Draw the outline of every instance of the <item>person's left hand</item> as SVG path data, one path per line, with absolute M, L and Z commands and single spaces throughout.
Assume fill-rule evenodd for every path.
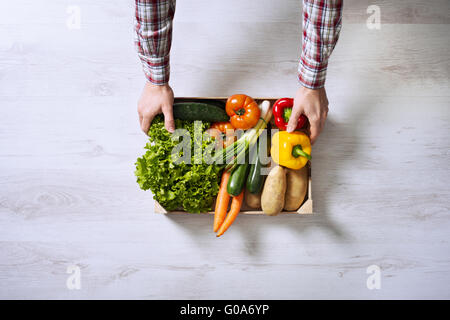
M 287 131 L 291 132 L 295 130 L 300 115 L 303 114 L 308 118 L 310 124 L 311 144 L 314 144 L 316 140 L 323 128 L 328 114 L 328 100 L 326 94 L 325 88 L 315 89 L 310 89 L 302 86 L 297 91 L 294 100 L 294 104 L 288 124 Z

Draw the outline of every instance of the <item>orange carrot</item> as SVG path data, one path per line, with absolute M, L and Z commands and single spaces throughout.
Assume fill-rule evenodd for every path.
M 227 215 L 225 220 L 220 227 L 217 234 L 217 237 L 220 237 L 231 225 L 239 214 L 243 202 L 244 194 L 244 189 L 238 196 L 234 197 L 233 197 L 229 213 Z
M 227 211 L 230 198 L 230 196 L 227 191 L 227 186 L 231 173 L 229 172 L 224 172 L 222 175 L 221 182 L 218 194 L 216 200 L 215 212 L 214 219 L 214 225 L 213 229 L 215 233 L 222 224 L 226 216 Z

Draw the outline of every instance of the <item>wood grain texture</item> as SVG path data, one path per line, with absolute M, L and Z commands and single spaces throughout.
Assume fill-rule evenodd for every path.
M 381 7 L 382 29 L 369 31 L 365 25 L 367 1 L 346 1 L 342 35 L 329 64 L 327 86 L 331 109 L 325 129 L 314 148 L 313 193 L 315 215 L 241 216 L 225 235 L 217 240 L 211 229 L 211 215 L 154 215 L 151 194 L 138 189 L 134 175 L 134 163 L 147 141 L 137 126 L 136 103 L 144 80 L 132 43 L 133 2 L 80 1 L 82 29 L 69 31 L 66 27 L 68 1 L 29 1 L 0 3 L 0 202 L 0 298 L 56 298 L 60 299 L 115 298 L 162 299 L 343 298 L 348 299 L 449 298 L 450 262 L 448 233 L 450 229 L 450 141 L 449 1 L 374 1 Z M 258 5 L 217 1 L 196 0 L 177 4 L 172 57 L 172 85 L 177 96 L 222 96 L 244 91 L 252 96 L 292 96 L 298 86 L 295 73 L 300 44 L 299 1 L 258 1 Z M 82 290 L 67 290 L 67 267 L 76 264 L 81 268 Z M 381 267 L 381 290 L 368 290 L 366 268 L 374 264 Z

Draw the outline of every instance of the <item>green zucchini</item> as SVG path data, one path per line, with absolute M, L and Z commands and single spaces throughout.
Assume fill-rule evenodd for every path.
M 261 170 L 262 166 L 259 155 L 259 144 L 257 141 L 256 146 L 256 152 L 254 152 L 251 163 L 246 183 L 246 187 L 249 192 L 253 194 L 259 194 L 261 191 L 264 184 L 265 176 L 261 174 Z
M 228 121 L 229 117 L 225 111 L 225 110 L 215 105 L 211 104 L 196 102 L 177 102 L 173 104 L 173 112 L 174 118 L 184 120 L 194 121 L 197 120 L 212 122 Z
M 220 107 L 220 108 L 225 110 L 226 106 L 226 102 L 221 100 L 209 99 L 205 99 L 185 98 L 176 98 L 175 101 L 175 103 L 201 103 L 213 105 Z
M 246 162 L 245 164 L 241 164 L 236 167 L 233 171 L 229 179 L 227 186 L 227 191 L 230 195 L 234 196 L 238 196 L 242 191 L 244 187 L 245 183 L 248 174 L 249 168 L 249 166 Z

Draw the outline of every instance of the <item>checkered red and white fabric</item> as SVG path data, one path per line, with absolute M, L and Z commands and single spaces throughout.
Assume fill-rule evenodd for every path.
M 172 37 L 173 18 L 175 13 L 176 0 L 135 0 L 136 7 L 135 18 L 135 42 L 139 57 L 142 63 L 143 69 L 148 81 L 154 84 L 160 85 L 168 83 L 170 74 L 170 52 Z
M 303 86 L 314 89 L 323 87 L 325 82 L 328 59 L 335 46 L 338 39 L 341 26 L 343 0 L 303 0 L 303 37 L 302 54 L 299 62 L 298 73 L 298 79 Z M 150 82 L 159 85 L 168 83 L 170 74 L 170 66 L 169 61 L 172 36 L 172 24 L 175 11 L 176 0 L 135 0 L 136 6 L 136 16 L 135 25 L 137 50 L 143 66 L 144 73 Z
M 336 44 L 338 39 L 342 20 L 342 10 L 343 0 L 303 0 L 303 35 L 302 52 L 299 63 L 298 72 L 298 79 L 303 86 L 314 89 L 320 88 L 324 86 L 327 71 L 328 59 Z

